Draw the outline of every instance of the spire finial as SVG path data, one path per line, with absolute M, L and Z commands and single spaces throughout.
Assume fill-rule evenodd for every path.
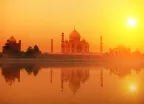
M 74 26 L 74 32 L 75 30 L 75 24 Z

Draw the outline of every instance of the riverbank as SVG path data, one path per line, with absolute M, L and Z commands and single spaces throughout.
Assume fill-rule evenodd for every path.
M 7 63 L 94 63 L 101 64 L 105 63 L 116 64 L 131 64 L 140 63 L 144 63 L 144 59 L 125 59 L 109 58 L 100 57 L 98 58 L 1 58 L 0 60 L 0 64 Z
M 35 58 L 29 58 L 27 59 L 0 59 L 0 63 L 37 63 L 50 62 L 48 63 L 57 62 L 105 62 L 101 60 L 102 61 L 95 59 L 49 59 Z

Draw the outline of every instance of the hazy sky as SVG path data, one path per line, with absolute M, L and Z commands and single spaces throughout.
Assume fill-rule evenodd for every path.
M 104 39 L 104 47 L 106 51 L 108 48 L 117 46 L 119 44 L 123 44 L 129 46 L 134 50 L 138 47 L 142 51 L 144 51 L 144 41 L 143 43 L 144 37 L 144 0 L 0 0 L 0 50 L 4 43 L 10 36 L 14 36 L 17 40 L 22 39 L 22 49 L 24 50 L 30 45 L 36 44 L 40 47 L 42 51 L 50 51 L 50 39 L 53 38 L 55 43 L 54 44 L 54 52 L 60 52 L 60 46 L 61 32 L 65 32 L 65 36 L 68 40 L 68 36 L 75 26 L 77 30 L 81 35 L 81 37 L 87 40 L 90 44 L 90 51 L 99 52 L 99 36 L 102 35 Z M 136 18 L 137 24 L 135 28 L 129 28 L 126 24 L 127 19 L 132 17 Z

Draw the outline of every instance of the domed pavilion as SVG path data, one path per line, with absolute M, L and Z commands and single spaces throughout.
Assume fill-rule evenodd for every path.
M 89 43 L 83 39 L 81 41 L 81 36 L 79 32 L 75 29 L 69 34 L 69 40 L 65 40 L 64 37 L 64 33 L 62 33 L 61 46 L 61 52 L 64 53 L 88 53 L 89 51 Z

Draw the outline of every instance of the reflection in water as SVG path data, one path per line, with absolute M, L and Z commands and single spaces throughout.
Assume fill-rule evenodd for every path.
M 89 104 L 89 103 L 91 98 L 92 99 L 91 104 L 105 104 L 105 102 L 109 102 L 109 104 L 118 104 L 113 101 L 118 101 L 118 99 L 122 99 L 123 100 L 119 100 L 120 104 L 129 104 L 129 102 L 134 102 L 134 104 L 140 104 L 135 101 L 139 101 L 137 97 L 141 97 L 144 91 L 142 90 L 141 86 L 143 86 L 138 80 L 142 78 L 140 73 L 142 70 L 143 66 L 139 64 L 139 65 L 132 66 L 124 65 L 106 65 L 95 67 L 91 66 L 85 67 L 87 66 L 78 66 L 74 67 L 66 66 L 58 66 L 58 67 L 46 65 L 34 64 L 18 64 L 20 65 L 14 64 L 2 64 L 0 67 L 1 67 L 2 77 L 3 75 L 2 79 L 3 81 L 3 77 L 8 85 L 12 85 L 15 82 L 20 82 L 19 85 L 13 87 L 13 88 L 10 89 L 14 90 L 15 87 L 15 93 L 19 95 L 20 92 L 22 97 L 21 99 L 25 97 L 27 97 L 27 99 L 36 97 L 40 101 L 47 100 L 48 93 L 50 95 L 49 98 L 51 98 L 51 96 L 57 97 L 58 101 L 62 101 L 62 97 L 60 96 L 63 96 L 65 101 L 65 97 L 70 100 L 71 99 L 66 96 L 68 95 L 67 91 L 70 90 L 73 94 L 77 94 L 79 99 L 79 100 L 83 102 L 79 104 Z M 26 95 L 25 92 L 22 91 L 24 88 L 30 92 L 30 95 Z M 39 91 L 40 95 L 39 95 L 32 94 L 37 91 Z M 41 96 L 41 94 L 45 96 L 40 99 L 36 96 Z M 5 87 L 5 91 L 9 90 L 6 94 L 10 92 L 11 93 L 9 89 Z M 46 83 L 45 83 L 47 79 L 52 84 Z M 135 74 L 132 72 L 137 72 L 135 73 L 139 76 L 132 76 Z M 52 99 L 48 100 L 57 102 L 56 101 Z M 27 75 L 31 76 L 35 76 L 33 77 L 28 77 Z M 53 104 L 60 104 L 58 103 L 54 103 L 50 102 Z M 125 101 L 130 101 L 128 102 L 122 103 Z M 61 103 L 64 104 L 68 104 L 68 102 L 66 103 Z M 73 104 L 73 102 L 69 103 Z M 40 103 L 36 103 L 34 104 L 38 104 Z M 43 70 L 40 69 L 42 68 Z M 21 83 L 20 81 L 21 78 Z M 23 80 L 26 79 L 25 81 Z M 140 92 L 141 89 L 141 94 Z M 45 103 L 46 104 L 49 102 Z M 26 75 L 25 74 L 26 71 Z
M 125 67 L 119 66 L 121 67 L 112 67 L 110 70 L 110 75 L 113 74 L 114 74 L 120 77 L 121 79 L 121 77 L 130 76 L 131 74 L 131 69 L 129 67 Z
M 131 71 L 134 70 L 135 70 L 137 74 L 139 74 L 143 66 L 139 65 L 132 66 L 128 66 L 124 65 L 126 66 L 120 65 L 111 65 L 107 68 L 110 70 L 110 75 L 114 74 L 121 78 L 127 76 L 131 76 Z
M 15 79 L 18 79 L 18 82 L 20 82 L 20 70 L 24 68 L 29 75 L 31 75 L 33 73 L 34 76 L 37 76 L 39 72 L 40 68 L 41 70 L 40 66 L 34 65 L 35 64 L 25 65 L 24 67 L 20 65 L 14 64 L 8 64 L 10 65 L 5 64 L 1 66 L 2 71 L 2 75 L 3 75 L 6 82 L 7 83 L 10 85 L 12 85 L 15 81 Z
M 50 83 L 52 83 L 53 73 L 53 69 L 51 67 L 50 74 Z
M 89 76 L 89 69 L 76 69 L 70 68 L 72 69 L 65 68 L 67 69 L 62 69 L 61 72 L 61 89 L 63 92 L 64 86 L 64 82 L 68 82 L 69 83 L 69 87 L 71 91 L 75 94 L 77 92 L 81 85 L 81 83 L 84 83 L 88 80 Z
M 6 82 L 10 85 L 12 85 L 15 81 L 15 79 L 19 80 L 17 81 L 20 82 L 20 67 L 17 65 L 3 65 L 2 68 L 2 75 L 3 75 Z
M 101 69 L 100 75 L 101 87 L 103 87 L 103 70 Z
M 70 90 L 74 93 L 76 93 L 81 86 L 82 82 L 84 84 L 89 78 L 90 74 L 89 71 L 89 67 L 86 68 L 82 67 L 76 68 L 78 67 L 71 67 L 73 68 L 66 67 L 61 69 L 61 91 L 65 90 L 64 89 L 64 83 L 68 82 Z M 18 82 L 20 82 L 20 71 L 21 69 L 25 69 L 28 74 L 28 75 L 32 75 L 37 76 L 39 72 L 43 66 L 41 66 L 37 64 L 30 64 L 22 65 L 12 64 L 6 65 L 8 64 L 4 64 L 2 65 L 1 66 L 2 70 L 2 74 L 4 77 L 6 82 L 10 85 L 12 85 L 15 81 L 15 79 L 18 79 Z M 114 65 L 110 65 L 106 67 L 108 68 L 110 72 L 110 75 L 114 74 L 121 78 L 126 77 L 124 76 L 129 76 L 131 75 L 131 71 L 134 67 L 138 75 L 141 69 L 141 67 L 140 65 L 131 67 L 130 66 Z M 103 69 L 100 69 L 100 86 L 103 87 Z M 52 81 L 53 75 L 53 68 L 51 68 L 50 71 L 50 83 L 53 83 L 53 79 Z M 130 90 L 134 91 L 136 88 L 136 86 L 132 85 L 130 86 Z
M 136 84 L 131 84 L 129 87 L 129 88 L 131 92 L 135 92 L 137 88 Z
M 40 67 L 40 66 L 33 64 L 29 65 L 27 65 L 24 67 L 28 74 L 31 75 L 33 73 L 34 76 L 37 76 L 41 68 Z
M 81 83 L 85 83 L 89 78 L 89 67 L 87 68 L 79 68 L 75 67 L 71 68 L 67 67 L 61 69 L 61 89 L 63 92 L 64 88 L 64 83 L 68 82 L 70 88 L 73 93 L 76 93 L 79 88 L 80 88 L 81 84 Z M 6 65 L 8 64 L 3 64 L 2 66 L 1 64 L 2 74 L 4 77 L 6 82 L 10 85 L 14 83 L 15 79 L 18 79 L 18 82 L 20 82 L 20 71 L 21 69 L 25 69 L 28 74 L 28 75 L 32 75 L 37 76 L 39 72 L 43 66 L 41 66 L 37 64 L 30 64 L 22 65 L 12 64 Z M 109 65 L 111 66 L 107 66 L 110 72 L 110 75 L 114 74 L 121 78 L 126 76 L 130 76 L 131 75 L 131 71 L 132 69 L 136 71 L 137 75 L 138 73 L 139 75 L 141 68 L 140 66 L 135 66 L 134 69 L 132 67 L 126 66 L 119 66 Z M 100 86 L 103 87 L 103 69 L 100 69 Z M 50 83 L 52 83 L 53 72 L 53 68 L 51 68 L 50 71 Z
M 81 85 L 81 83 L 85 83 L 88 80 L 89 76 L 89 69 L 80 68 L 76 69 L 78 68 L 64 68 L 62 69 L 61 70 L 61 91 L 65 90 L 64 89 L 64 83 L 68 82 L 69 83 L 69 87 L 71 91 L 75 94 L 77 92 Z M 28 74 L 29 75 L 34 74 L 32 75 L 37 76 L 40 70 L 41 69 L 39 65 L 32 64 L 24 65 L 25 66 L 15 64 L 12 64 L 8 65 L 2 65 L 2 74 L 4 77 L 6 81 L 9 85 L 12 85 L 14 83 L 15 79 L 18 79 L 18 82 L 20 82 L 20 70 L 24 68 Z M 50 72 L 50 83 L 52 83 L 53 74 L 53 70 L 51 67 Z M 103 80 L 103 71 L 101 71 L 101 80 Z M 101 82 L 101 86 L 103 86 L 102 81 Z

